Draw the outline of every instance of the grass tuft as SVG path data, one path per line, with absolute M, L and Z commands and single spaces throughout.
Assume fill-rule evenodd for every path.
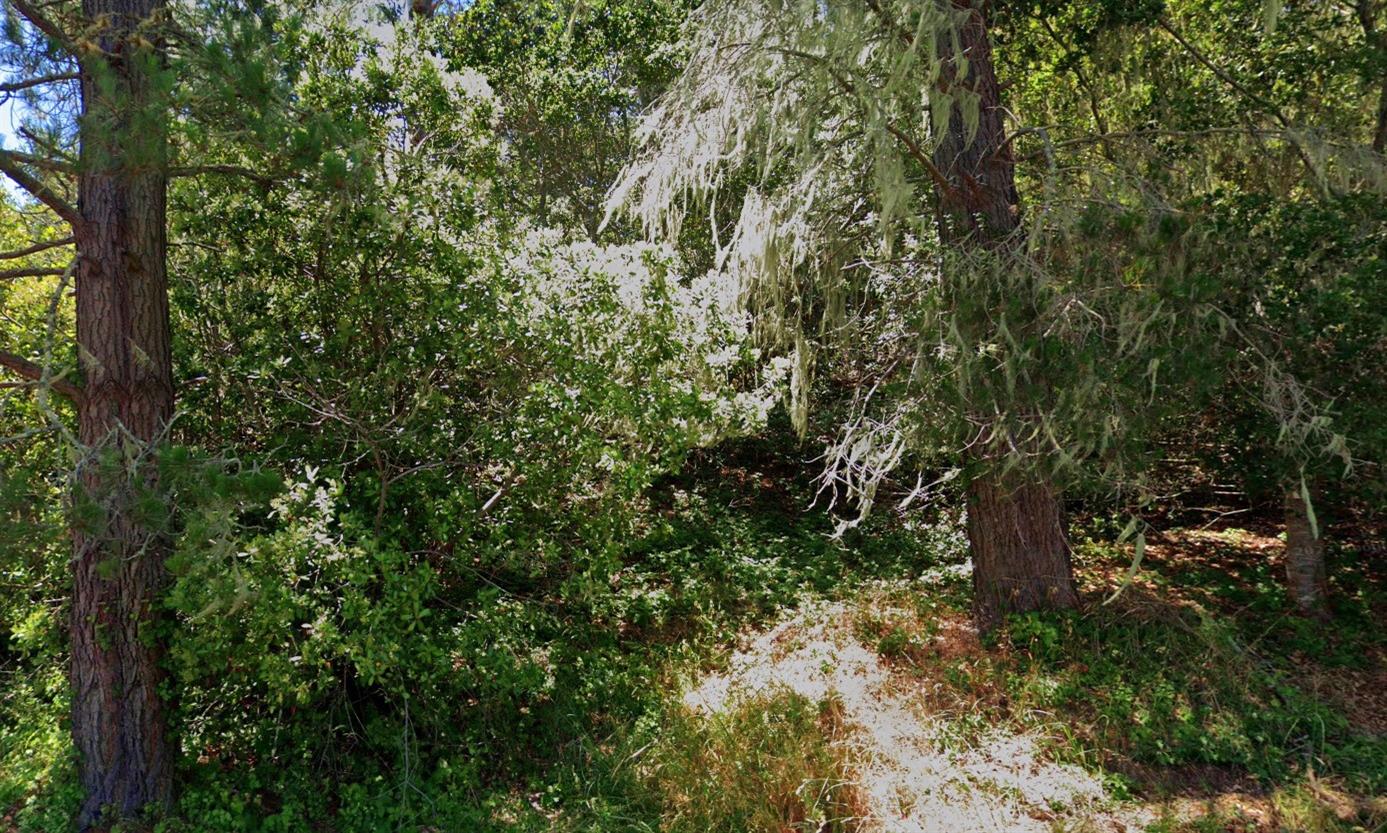
M 786 833 L 790 831 L 845 833 L 858 829 L 861 807 L 847 762 L 841 707 L 831 699 L 820 703 L 787 692 L 739 701 L 728 712 L 701 716 L 674 704 L 666 711 L 643 761 L 644 779 L 664 807 L 662 830 L 672 833 L 701 833 L 712 830 L 744 831 L 748 833 Z

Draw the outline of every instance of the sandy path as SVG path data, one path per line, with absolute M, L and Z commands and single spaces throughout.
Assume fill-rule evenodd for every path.
M 851 633 L 851 609 L 842 604 L 812 606 L 757 637 L 731 659 L 727 672 L 706 677 L 683 696 L 686 707 L 703 714 L 724 710 L 732 703 L 783 687 L 815 702 L 836 696 L 851 732 L 847 753 L 857 776 L 857 786 L 869 809 L 865 830 L 889 833 L 967 833 L 996 831 L 1048 833 L 1053 830 L 1118 831 L 1140 830 L 1151 817 L 1112 802 L 1096 777 L 1077 767 L 1048 762 L 1033 737 L 997 730 L 967 749 L 946 741 L 949 726 L 944 719 L 926 714 L 909 696 L 913 683 L 892 672 L 877 655 Z

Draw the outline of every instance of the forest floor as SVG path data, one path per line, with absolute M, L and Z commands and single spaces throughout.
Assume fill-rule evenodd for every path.
M 1039 617 L 1015 623 L 1001 641 L 981 641 L 966 612 L 967 564 L 941 568 L 913 581 L 878 581 L 843 599 L 810 603 L 768 628 L 748 634 L 724 663 L 685 687 L 680 706 L 695 721 L 745 723 L 747 711 L 769 714 L 797 698 L 819 709 L 818 729 L 837 763 L 829 773 L 808 773 L 796 796 L 774 798 L 793 829 L 884 831 L 891 833 L 1015 831 L 1387 831 L 1387 798 L 1380 793 L 1387 757 L 1387 655 L 1381 574 L 1365 568 L 1379 559 L 1365 558 L 1337 583 L 1348 591 L 1347 622 L 1314 623 L 1284 612 L 1278 583 L 1282 544 L 1269 530 L 1222 526 L 1171 530 L 1152 539 L 1143 568 L 1110 607 L 1102 603 L 1121 582 L 1128 565 L 1118 549 L 1089 541 L 1077 546 L 1080 579 L 1090 603 L 1086 617 Z M 1382 552 L 1372 537 L 1351 544 L 1356 553 Z M 1339 722 L 1305 733 L 1301 721 Z M 1299 730 L 1303 749 L 1281 748 Z
M 764 633 L 731 658 L 727 671 L 710 675 L 686 693 L 682 701 L 693 712 L 711 720 L 737 707 L 789 693 L 822 704 L 841 728 L 836 744 L 851 774 L 850 793 L 854 815 L 864 830 L 918 833 L 953 831 L 1051 831 L 1056 822 L 1083 821 L 1096 831 L 1122 831 L 1155 820 L 1151 813 L 1114 803 L 1099 777 L 1077 766 L 1048 760 L 1034 734 L 998 728 L 976 734 L 962 733 L 950 715 L 929 706 L 929 684 L 903 669 L 893 667 L 854 631 L 854 624 L 866 621 L 910 621 L 914 614 L 881 597 L 868 599 L 857 609 L 841 603 L 812 606 Z M 937 621 L 917 647 L 940 656 L 959 658 L 979 651 L 977 635 L 965 621 Z
M 814 508 L 805 466 L 791 454 L 741 451 L 709 456 L 651 493 L 648 527 L 627 553 L 621 580 L 672 602 L 670 615 L 648 617 L 621 630 L 622 654 L 607 657 L 610 681 L 594 698 L 596 709 L 558 707 L 544 747 L 525 748 L 534 765 L 459 792 L 431 795 L 399 823 L 350 825 L 336 815 L 292 828 L 251 816 L 238 830 L 560 833 L 1081 833 L 1385 833 L 1387 824 L 1387 531 L 1360 520 L 1334 524 L 1328 551 L 1333 620 L 1324 622 L 1298 617 L 1287 603 L 1276 518 L 1239 514 L 1213 524 L 1177 517 L 1147 536 L 1146 556 L 1129 582 L 1132 547 L 1112 544 L 1125 521 L 1081 516 L 1070 528 L 1083 610 L 1015 617 L 997 634 L 980 639 L 969 614 L 971 591 L 961 513 L 942 503 L 929 519 L 880 515 L 836 541 L 828 515 Z M 66 746 L 58 712 L 49 711 L 22 750 L 49 749 L 0 759 L 0 787 L 19 797 L 0 810 L 0 831 L 57 831 L 42 819 L 66 817 L 61 802 L 47 816 L 21 809 L 48 794 L 34 789 Z M 230 774 L 194 766 L 184 795 L 211 806 L 244 799 Z M 162 830 L 226 833 L 187 813 Z M 383 780 L 377 788 L 387 811 L 398 811 L 398 785 Z
M 1180 517 L 1149 535 L 1144 561 L 1128 583 L 1133 550 L 1114 545 L 1118 522 L 1089 518 L 1072 529 L 1075 565 L 1084 601 L 1083 612 L 1018 617 L 992 638 L 980 639 L 969 616 L 970 582 L 958 518 L 947 512 L 903 537 L 898 532 L 824 590 L 808 592 L 775 615 L 749 618 L 737 635 L 696 651 L 659 681 L 665 705 L 592 747 L 571 776 L 582 794 L 563 789 L 507 816 L 517 830 L 742 831 L 872 833 L 1055 831 L 1179 833 L 1380 833 L 1387 830 L 1387 551 L 1382 531 L 1364 523 L 1341 524 L 1328 552 L 1335 618 L 1327 623 L 1296 616 L 1286 599 L 1277 518 L 1241 514 L 1209 524 Z M 734 519 L 798 518 L 797 496 L 776 490 L 791 478 L 749 470 L 735 500 L 714 499 L 727 537 L 756 539 Z M 767 553 L 800 540 L 793 531 L 763 535 Z M 722 486 L 737 481 L 738 469 L 716 471 Z M 747 563 L 763 557 L 744 541 Z M 861 566 L 896 558 L 886 569 Z

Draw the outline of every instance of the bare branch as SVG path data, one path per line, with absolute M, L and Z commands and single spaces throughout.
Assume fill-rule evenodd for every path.
M 49 207 L 61 218 L 75 227 L 82 226 L 82 218 L 77 209 L 43 183 L 21 167 L 23 155 L 0 149 L 0 171 L 35 198 Z
M 0 94 L 10 94 L 35 87 L 51 83 L 79 80 L 80 74 L 71 72 L 50 74 L 8 83 L 0 84 Z
M 80 386 L 61 378 L 51 377 L 45 378 L 44 369 L 38 364 L 11 353 L 0 351 L 0 366 L 5 368 L 34 383 L 45 383 L 53 390 L 71 400 L 75 403 L 80 404 L 84 395 Z
M 60 239 L 40 242 L 24 248 L 0 253 L 0 260 L 12 260 L 62 246 L 74 244 L 74 239 L 71 235 Z
M 58 268 L 18 268 L 20 269 L 0 270 L 0 280 L 9 280 L 30 277 L 62 276 L 66 270 Z
M 1293 143 L 1293 138 L 1279 128 L 1238 127 L 1211 127 L 1197 130 L 1142 129 L 1094 134 L 1058 141 L 1049 142 L 1044 153 L 1072 147 L 1129 140 L 1146 140 L 1160 138 L 1204 139 L 1219 136 L 1241 136 L 1257 139 L 1276 139 Z M 1022 136 L 1041 132 L 1040 128 L 1029 127 L 1023 128 L 1008 136 L 1003 142 L 1003 146 L 1010 144 Z M 1042 155 L 1040 151 L 1017 156 L 1018 161 L 1027 161 Z

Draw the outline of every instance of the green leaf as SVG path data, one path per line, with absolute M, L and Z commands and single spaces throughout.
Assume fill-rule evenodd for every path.
M 1300 482 L 1300 496 L 1305 506 L 1307 518 L 1311 530 L 1312 538 L 1318 539 L 1320 537 L 1317 520 L 1307 483 L 1303 473 Z

